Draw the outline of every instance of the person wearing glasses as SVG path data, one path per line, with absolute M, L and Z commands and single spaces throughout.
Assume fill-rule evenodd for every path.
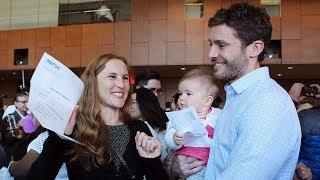
M 150 90 L 151 91 L 158 97 L 159 95 L 163 95 L 164 93 L 162 89 L 162 87 L 160 79 L 160 74 L 154 71 L 148 71 L 142 74 L 137 77 L 137 82 L 136 87 L 137 89 L 143 87 Z
M 23 145 L 23 141 L 25 134 L 23 130 L 22 125 L 21 119 L 22 119 L 27 115 L 28 107 L 27 109 L 27 104 L 29 96 L 26 92 L 20 92 L 22 93 L 17 93 L 14 100 L 15 111 L 14 111 L 6 116 L 0 123 L 1 137 L 0 141 L 4 148 L 6 152 L 7 161 L 6 164 L 7 164 L 12 160 L 18 160 L 22 158 L 24 156 L 25 152 L 24 150 L 19 148 L 22 143 Z

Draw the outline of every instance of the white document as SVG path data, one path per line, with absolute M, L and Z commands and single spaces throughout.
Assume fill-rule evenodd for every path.
M 198 115 L 194 107 L 190 107 L 179 111 L 166 112 L 167 117 L 169 118 L 169 122 L 177 132 L 185 133 L 184 144 L 182 144 L 186 146 L 201 147 L 208 147 L 210 142 L 208 141 L 210 141 L 208 137 L 207 132 Z
M 71 140 L 72 139 L 64 135 L 65 130 L 72 112 L 80 97 L 82 93 L 84 86 L 81 80 L 69 69 L 50 55 L 46 53 L 44 53 L 31 79 L 30 84 L 30 89 L 29 96 L 28 107 L 35 116 L 39 121 L 42 126 L 57 133 L 61 137 Z

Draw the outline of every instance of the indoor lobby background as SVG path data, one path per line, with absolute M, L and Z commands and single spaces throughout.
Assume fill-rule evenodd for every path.
M 48 53 L 73 70 L 76 74 L 81 75 L 84 67 L 95 57 L 103 53 L 115 53 L 128 58 L 133 78 L 138 74 L 148 70 L 158 71 L 161 75 L 165 94 L 159 98 L 163 106 L 177 90 L 177 83 L 182 75 L 189 70 L 200 65 L 211 66 L 208 57 L 208 20 L 219 8 L 226 7 L 241 0 L 105 0 L 101 1 L 85 0 L 0 0 L 0 92 L 6 103 L 10 104 L 14 95 L 21 86 L 28 86 L 33 71 L 44 51 Z M 314 83 L 319 83 L 320 75 L 320 0 L 252 0 L 248 1 L 257 6 L 264 6 L 270 14 L 273 27 L 272 41 L 267 55 L 263 65 L 270 66 L 271 76 L 287 89 L 295 82 Z M 219 83 L 221 89 L 224 83 Z

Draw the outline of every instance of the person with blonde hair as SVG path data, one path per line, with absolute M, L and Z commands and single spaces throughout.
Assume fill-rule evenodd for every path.
M 130 87 L 129 80 L 129 76 L 126 58 L 111 54 L 104 54 L 94 59 L 87 67 L 81 78 L 84 84 L 84 89 L 79 101 L 79 106 L 74 111 L 65 132 L 81 144 L 76 144 L 72 142 L 60 139 L 56 134 L 50 132 L 42 151 L 38 158 L 33 164 L 28 174 L 27 178 L 32 180 L 43 179 L 54 179 L 62 164 L 66 163 L 69 179 L 141 179 L 145 176 L 148 179 L 167 179 L 167 175 L 163 168 L 159 157 L 161 150 L 161 146 L 160 142 L 153 138 L 146 124 L 140 121 L 134 121 L 125 111 Z

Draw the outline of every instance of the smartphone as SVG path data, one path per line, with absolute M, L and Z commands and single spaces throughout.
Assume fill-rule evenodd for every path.
M 305 86 L 302 90 L 302 95 L 312 97 L 317 97 L 315 96 L 319 93 L 317 93 L 317 89 L 315 87 Z

